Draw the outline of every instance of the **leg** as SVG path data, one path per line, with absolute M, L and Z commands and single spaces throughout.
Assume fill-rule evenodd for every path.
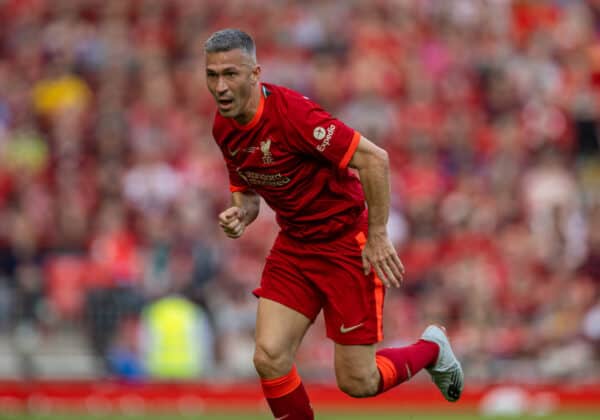
M 280 377 L 290 372 L 297 349 L 311 323 L 307 317 L 277 302 L 260 297 L 258 305 L 256 327 L 256 345 L 254 357 L 254 365 L 261 379 L 272 379 Z
M 275 418 L 285 418 L 289 420 L 312 420 L 314 416 L 308 397 L 300 378 L 293 363 L 297 349 L 311 323 L 310 319 L 304 315 L 288 307 L 269 299 L 259 298 L 256 331 L 256 346 L 254 358 L 254 365 L 261 379 L 261 383 L 265 397 Z
M 373 396 L 386 391 L 395 386 L 410 379 L 418 372 L 424 368 L 434 365 L 438 357 L 439 345 L 435 342 L 420 340 L 410 346 L 384 349 L 376 352 L 375 345 L 344 345 L 336 343 L 335 350 L 335 371 L 339 388 L 348 395 L 359 398 Z
M 353 397 L 365 397 L 379 394 L 411 378 L 419 371 L 427 367 L 431 368 L 430 372 L 436 379 L 436 384 L 444 382 L 440 387 L 445 396 L 448 382 L 452 380 L 458 392 L 452 394 L 452 398 L 459 399 L 461 387 L 453 378 L 455 369 L 448 375 L 444 364 L 443 374 L 438 367 L 438 355 L 450 346 L 426 337 L 407 347 L 383 349 L 375 353 L 374 344 L 382 340 L 382 313 L 385 290 L 381 282 L 372 271 L 367 277 L 362 272 L 360 252 L 366 240 L 365 232 L 360 232 L 353 238 L 346 238 L 337 242 L 326 258 L 322 258 L 320 264 L 331 261 L 333 266 L 322 268 L 320 272 L 329 273 L 326 277 L 312 280 L 322 288 L 327 299 L 323 307 L 328 335 L 336 344 L 335 361 L 336 375 L 340 389 Z M 336 283 L 331 280 L 331 272 L 336 272 Z
M 335 344 L 335 370 L 338 387 L 345 393 L 356 398 L 373 396 L 378 393 L 380 380 L 381 376 L 377 367 L 375 356 L 375 345 L 349 345 Z

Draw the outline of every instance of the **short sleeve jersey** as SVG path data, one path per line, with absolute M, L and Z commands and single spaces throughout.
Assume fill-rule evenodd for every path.
M 297 239 L 310 240 L 323 240 L 336 235 L 355 222 L 365 209 L 364 194 L 359 180 L 347 167 L 360 139 L 360 134 L 332 116 L 306 97 L 287 88 L 265 83 L 261 87 L 261 98 L 257 113 L 247 125 L 240 125 L 234 119 L 222 117 L 217 111 L 213 128 L 213 135 L 224 156 L 230 179 L 230 188 L 232 192 L 251 189 L 263 197 L 266 202 L 275 212 L 282 232 Z

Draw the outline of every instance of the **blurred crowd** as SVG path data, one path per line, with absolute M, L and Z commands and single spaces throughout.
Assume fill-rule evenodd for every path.
M 237 27 L 254 35 L 264 80 L 299 90 L 391 153 L 393 206 L 389 229 L 407 271 L 404 287 L 389 292 L 385 301 L 385 345 L 414 342 L 429 321 L 445 323 L 470 377 L 485 380 L 597 380 L 600 357 L 600 0 L 346 0 L 1 0 L 0 5 L 0 336 L 25 354 L 48 339 L 66 329 L 80 332 L 97 358 L 101 374 L 135 377 L 254 376 L 251 361 L 256 300 L 250 292 L 258 283 L 264 259 L 278 230 L 271 211 L 263 205 L 261 215 L 240 240 L 228 240 L 218 229 L 215 216 L 229 204 L 228 178 L 219 152 L 210 135 L 215 106 L 205 87 L 203 42 L 215 29 Z M 319 318 L 299 353 L 299 367 L 307 378 L 332 379 L 332 348 Z M 186 348 L 203 362 L 179 355 L 176 363 L 161 365 L 159 351 Z M 24 374 L 35 375 L 35 369 L 26 364 Z

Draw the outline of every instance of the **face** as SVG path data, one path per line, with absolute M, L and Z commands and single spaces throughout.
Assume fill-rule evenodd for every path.
M 252 58 L 241 49 L 235 49 L 230 51 L 206 53 L 206 76 L 208 89 L 215 99 L 220 114 L 225 117 L 232 118 L 241 123 L 245 123 L 251 120 L 255 112 L 257 104 L 252 102 L 252 92 L 259 81 L 260 67 L 253 62 Z

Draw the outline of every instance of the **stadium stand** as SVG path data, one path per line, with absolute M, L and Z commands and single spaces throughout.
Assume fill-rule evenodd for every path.
M 430 320 L 445 323 L 468 375 L 472 380 L 536 382 L 558 380 L 564 383 L 597 380 L 600 370 L 600 1 L 462 0 L 442 1 L 222 0 L 7 0 L 0 2 L 0 378 L 58 379 L 151 377 L 152 369 L 144 369 L 144 309 L 166 296 L 179 295 L 197 307 L 210 332 L 199 344 L 213 359 L 197 376 L 215 378 L 255 378 L 251 362 L 255 301 L 251 293 L 277 229 L 267 208 L 240 241 L 229 241 L 217 229 L 216 216 L 228 201 L 228 179 L 210 132 L 215 106 L 204 85 L 202 43 L 214 29 L 237 26 L 255 35 L 264 80 L 300 90 L 389 151 L 392 161 L 394 202 L 390 230 L 408 272 L 404 287 L 386 297 L 386 344 L 410 342 Z M 306 379 L 332 381 L 332 348 L 318 319 L 298 357 Z

